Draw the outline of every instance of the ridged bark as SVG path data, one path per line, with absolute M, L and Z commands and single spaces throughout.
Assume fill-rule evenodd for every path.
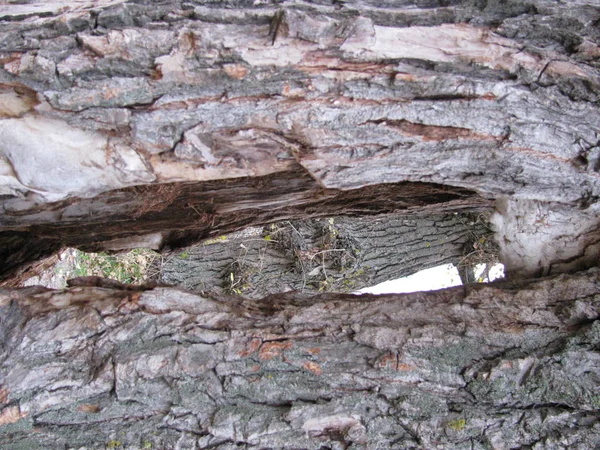
M 600 252 L 599 177 L 600 7 L 592 0 L 490 2 L 477 0 L 228 2 L 166 0 L 154 2 L 91 0 L 84 2 L 14 2 L 0 7 L 0 278 L 8 281 L 36 260 L 68 244 L 91 250 L 117 250 L 135 247 L 176 248 L 241 229 L 280 221 L 345 215 L 478 213 L 496 204 L 492 222 L 510 278 L 564 274 L 515 284 L 498 284 L 382 298 L 286 293 L 261 300 L 194 295 L 171 288 L 128 288 L 97 279 L 80 281 L 66 291 L 2 290 L 0 302 L 0 445 L 4 448 L 424 448 L 596 448 L 599 440 L 598 270 L 565 274 L 597 265 Z
M 400 197 L 410 206 L 442 205 L 444 198 L 413 202 L 410 198 L 427 182 L 447 190 L 450 198 L 468 195 L 499 201 L 495 222 L 502 259 L 512 277 L 571 271 L 595 265 L 600 249 L 598 210 L 600 154 L 598 116 L 600 35 L 598 31 L 599 7 L 594 1 L 476 1 L 244 2 L 164 1 L 150 2 L 91 0 L 85 3 L 17 2 L 0 9 L 0 256 L 5 279 L 28 262 L 65 244 L 91 248 L 172 247 L 266 221 L 285 220 L 285 215 L 263 212 L 289 208 L 297 210 L 295 218 L 395 211 Z M 229 204 L 218 203 L 209 192 L 217 185 L 231 188 Z M 352 191 L 357 195 L 345 206 L 338 194 Z M 244 218 L 250 205 L 260 220 Z
M 97 287 L 76 286 L 64 291 L 16 290 L 0 292 L 0 368 L 2 375 L 0 422 L 0 446 L 4 449 L 90 448 L 171 449 L 214 448 L 331 449 L 490 449 L 531 448 L 588 450 L 600 444 L 600 357 L 600 282 L 597 268 L 587 272 L 517 284 L 472 285 L 434 292 L 381 296 L 279 294 L 260 300 L 195 295 L 168 288 L 130 291 L 93 280 Z
M 180 286 L 190 291 L 237 294 L 252 298 L 261 298 L 267 295 L 288 291 L 315 292 L 319 291 L 350 292 L 390 280 L 411 275 L 418 271 L 444 264 L 453 264 L 470 274 L 478 263 L 495 263 L 497 256 L 497 248 L 492 239 L 492 234 L 486 223 L 486 215 L 412 215 L 388 214 L 364 218 L 336 217 L 306 221 L 286 221 L 229 235 L 224 235 L 166 257 L 157 263 L 156 272 L 160 273 L 160 282 Z

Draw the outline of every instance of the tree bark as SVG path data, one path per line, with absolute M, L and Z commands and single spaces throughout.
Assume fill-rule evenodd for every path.
M 497 257 L 497 250 L 486 222 L 486 215 L 428 215 L 424 216 L 388 214 L 364 218 L 339 217 L 301 221 L 288 221 L 215 238 L 172 255 L 157 263 L 156 272 L 160 274 L 159 282 L 180 286 L 191 292 L 207 292 L 235 294 L 257 299 L 280 292 L 292 291 L 313 292 L 322 291 L 351 292 L 389 280 L 412 275 L 418 271 L 444 264 L 454 264 L 465 274 L 470 274 L 477 263 L 492 263 Z M 472 274 L 469 282 L 476 282 Z
M 1 333 L 0 445 L 5 449 L 70 448 L 298 448 L 461 449 L 548 448 L 591 449 L 600 443 L 600 357 L 600 296 L 599 271 L 594 269 L 574 275 L 561 275 L 530 282 L 475 285 L 434 292 L 384 296 L 286 293 L 259 300 L 194 295 L 170 288 L 135 290 L 93 279 L 61 292 L 34 288 L 0 291 Z
M 177 289 L 122 286 L 102 279 L 77 280 L 67 291 L 2 290 L 0 300 L 0 445 L 4 448 L 424 448 L 596 448 L 599 442 L 598 269 L 566 274 L 596 265 L 600 254 L 599 179 L 600 6 L 590 0 L 526 1 L 438 0 L 341 2 L 310 1 L 266 2 L 158 1 L 89 0 L 69 3 L 27 1 L 0 6 L 0 279 L 8 281 L 34 261 L 68 244 L 90 250 L 117 250 L 143 246 L 169 250 L 252 226 L 302 219 L 399 213 L 412 217 L 496 210 L 491 220 L 509 278 L 543 278 L 389 297 L 286 293 L 259 300 L 185 293 Z
M 248 3 L 232 8 L 229 3 L 164 1 L 147 4 L 125 1 L 90 0 L 69 5 L 41 2 L 12 3 L 0 9 L 0 168 L 2 276 L 6 278 L 29 262 L 64 245 L 103 249 L 135 247 L 143 243 L 157 247 L 176 246 L 257 223 L 286 219 L 285 214 L 266 214 L 254 222 L 246 216 L 248 203 L 262 211 L 291 208 L 301 217 L 393 211 L 400 195 L 407 199 L 426 182 L 445 187 L 452 198 L 468 194 L 499 202 L 494 220 L 501 256 L 510 275 L 528 276 L 576 270 L 595 265 L 600 249 L 598 214 L 600 148 L 598 144 L 599 32 L 600 8 L 593 2 L 574 0 L 550 3 L 540 0 L 495 3 L 483 1 L 348 2 Z M 227 205 L 213 203 L 209 192 L 216 184 L 238 193 Z M 244 187 L 259 193 L 266 184 L 264 201 L 247 200 Z M 338 196 L 351 191 L 357 195 L 343 208 Z M 386 191 L 381 183 L 398 188 Z

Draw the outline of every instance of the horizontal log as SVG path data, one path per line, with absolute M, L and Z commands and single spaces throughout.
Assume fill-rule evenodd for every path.
M 593 448 L 600 438 L 598 374 L 599 316 L 599 271 L 592 271 L 526 282 L 468 286 L 426 293 L 378 296 L 278 294 L 259 300 L 194 295 L 170 288 L 130 288 L 95 279 L 59 292 L 38 288 L 0 291 L 0 371 L 0 444 L 4 448 L 107 447 L 142 448 L 347 448 L 515 448 L 523 445 L 583 449 Z

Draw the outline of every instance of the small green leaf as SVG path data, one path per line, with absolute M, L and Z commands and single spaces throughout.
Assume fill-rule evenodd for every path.
M 265 241 L 271 241 L 271 235 L 266 235 L 264 238 Z

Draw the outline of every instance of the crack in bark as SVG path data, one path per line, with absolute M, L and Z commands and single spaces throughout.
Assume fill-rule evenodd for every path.
M 288 336 L 274 336 L 268 327 L 259 333 L 260 338 L 263 343 L 270 343 L 286 342 L 293 339 L 295 343 L 294 347 L 286 348 L 282 354 L 276 358 L 266 361 L 262 361 L 257 358 L 255 354 L 250 354 L 244 357 L 237 357 L 233 359 L 231 356 L 225 357 L 224 355 L 218 358 L 223 362 L 220 363 L 225 365 L 227 360 L 234 364 L 229 370 L 222 365 L 220 369 L 230 374 L 224 377 L 219 375 L 219 371 L 214 367 L 207 369 L 207 373 L 212 374 L 212 378 L 218 383 L 219 389 L 223 392 L 230 392 L 225 397 L 220 393 L 217 397 L 211 392 L 210 383 L 203 375 L 194 375 L 190 377 L 182 374 L 160 373 L 156 373 L 155 380 L 163 380 L 163 385 L 177 397 L 168 403 L 168 408 L 163 406 L 160 413 L 165 417 L 171 417 L 175 421 L 182 420 L 183 422 L 165 423 L 155 428 L 158 430 L 172 430 L 178 431 L 182 437 L 182 433 L 190 433 L 199 438 L 208 438 L 213 436 L 203 419 L 199 419 L 198 428 L 202 432 L 183 424 L 185 418 L 193 416 L 194 412 L 189 410 L 185 405 L 186 401 L 185 396 L 181 390 L 184 383 L 193 380 L 195 384 L 202 383 L 205 387 L 199 391 L 208 397 L 217 408 L 215 412 L 211 412 L 211 418 L 212 427 L 221 427 L 224 412 L 223 408 L 226 408 L 228 404 L 232 407 L 236 408 L 240 411 L 244 411 L 244 408 L 258 407 L 267 408 L 262 412 L 254 409 L 249 419 L 249 423 L 253 423 L 252 420 L 263 420 L 263 414 L 274 414 L 282 408 L 286 409 L 286 418 L 282 417 L 281 420 L 294 429 L 297 429 L 303 422 L 293 418 L 292 411 L 295 414 L 300 411 L 314 410 L 314 414 L 323 414 L 328 417 L 327 414 L 333 414 L 326 411 L 336 411 L 335 407 L 339 409 L 344 398 L 351 398 L 354 396 L 361 401 L 366 401 L 367 408 L 374 408 L 377 403 L 372 402 L 385 402 L 375 409 L 367 410 L 356 410 L 355 413 L 366 414 L 371 414 L 363 417 L 363 420 L 382 420 L 387 417 L 385 411 L 388 407 L 384 404 L 394 405 L 394 408 L 399 411 L 404 411 L 407 404 L 407 395 L 414 401 L 422 401 L 417 398 L 427 398 L 432 396 L 439 399 L 446 407 L 448 417 L 453 418 L 452 414 L 459 414 L 459 417 L 465 416 L 467 425 L 472 421 L 476 421 L 474 414 L 484 414 L 480 411 L 486 411 L 485 414 L 494 414 L 503 418 L 499 423 L 495 418 L 498 428 L 494 428 L 494 433 L 500 432 L 504 429 L 502 423 L 512 414 L 518 410 L 523 411 L 524 413 L 536 411 L 543 411 L 552 415 L 558 410 L 573 413 L 578 413 L 588 407 L 574 406 L 571 402 L 557 401 L 542 399 L 526 402 L 527 397 L 518 398 L 520 397 L 511 398 L 509 402 L 494 400 L 486 396 L 482 396 L 481 390 L 474 392 L 472 388 L 477 386 L 472 382 L 467 384 L 467 387 L 459 387 L 455 386 L 456 380 L 452 379 L 445 380 L 441 386 L 445 387 L 440 391 L 439 379 L 426 373 L 420 375 L 421 381 L 413 379 L 403 379 L 403 373 L 389 368 L 381 370 L 375 365 L 366 360 L 361 352 L 373 352 L 375 343 L 371 343 L 366 346 L 363 344 L 359 346 L 348 347 L 346 346 L 349 339 L 353 339 L 352 334 L 356 335 L 359 330 L 353 330 L 353 333 L 344 332 L 343 324 L 336 324 L 337 320 L 334 316 L 332 321 L 334 326 L 330 329 L 338 331 L 332 333 L 331 331 L 324 333 L 312 333 L 312 338 L 307 337 L 302 335 L 304 329 L 313 327 L 315 325 L 307 324 L 299 328 L 294 328 L 295 331 L 289 330 L 288 333 L 293 333 Z M 518 290 L 514 289 L 511 284 L 507 283 L 501 284 L 496 288 L 492 286 L 472 290 L 468 297 L 471 304 L 480 306 L 475 310 L 483 314 L 490 314 L 490 310 L 494 314 L 506 314 L 511 315 L 515 313 L 503 307 L 504 303 L 511 306 L 514 310 L 515 307 L 529 309 L 531 314 L 532 309 L 528 305 L 529 302 L 535 302 L 531 295 L 536 292 L 546 292 L 544 288 L 534 286 L 523 294 Z M 274 383 L 275 386 L 287 377 L 302 377 L 296 380 L 300 380 L 304 377 L 312 383 L 332 382 L 339 383 L 337 374 L 336 364 L 342 364 L 341 368 L 345 363 L 343 362 L 344 354 L 349 351 L 358 352 L 356 356 L 352 357 L 353 364 L 361 375 L 357 377 L 357 374 L 352 372 L 347 375 L 352 378 L 341 378 L 345 380 L 336 390 L 328 392 L 319 387 L 315 397 L 303 395 L 300 391 L 290 396 L 273 396 L 277 390 L 270 394 L 264 392 L 270 396 L 262 397 L 256 391 L 252 390 L 253 383 L 263 383 L 265 382 Z M 382 318 L 387 317 L 383 322 L 391 324 L 398 320 L 395 316 L 400 310 L 404 314 L 419 314 L 417 309 L 415 309 L 415 305 L 411 306 L 406 309 L 398 308 L 393 306 L 393 299 L 400 296 L 388 296 L 386 302 L 381 299 L 376 300 L 377 303 L 373 304 L 373 299 L 369 300 L 365 298 L 360 297 L 352 299 L 352 303 L 356 303 L 357 308 L 352 308 L 355 318 L 350 321 L 354 323 L 366 320 L 369 323 L 377 324 L 379 319 L 376 320 L 374 315 L 369 312 L 369 307 L 373 306 L 376 310 L 383 308 L 392 308 L 388 311 L 381 311 L 378 313 Z M 403 435 L 389 441 L 386 445 L 393 445 L 388 443 L 394 441 L 399 442 L 407 442 L 408 435 L 412 441 L 417 441 L 418 445 L 425 446 L 432 445 L 435 441 L 446 442 L 445 440 L 440 441 L 442 435 L 434 433 L 429 421 L 415 421 L 407 418 L 406 423 L 402 423 Z M 331 300 L 340 297 L 329 294 L 322 296 L 316 301 L 306 301 L 307 299 L 298 298 L 294 295 L 288 294 L 288 298 L 281 298 L 281 306 L 285 308 L 292 308 L 293 314 L 282 315 L 278 314 L 268 320 L 276 320 L 269 327 L 278 327 L 277 320 L 283 320 L 286 322 L 294 321 L 294 317 L 303 310 L 309 311 L 313 308 L 328 304 L 327 299 Z M 428 296 L 435 301 L 436 305 L 445 309 L 452 308 L 452 304 L 460 305 L 465 305 L 463 299 L 464 294 L 462 289 L 451 290 L 456 296 L 452 303 L 440 299 L 440 293 L 434 293 L 426 294 L 420 293 L 400 297 L 408 299 L 411 298 L 415 299 L 420 298 L 423 302 Z M 313 360 L 321 364 L 326 363 L 324 371 L 322 375 L 316 376 L 310 372 L 301 370 L 296 367 L 290 367 L 289 364 L 298 364 L 298 361 L 302 362 L 306 357 L 305 352 L 302 348 L 321 349 L 311 353 Z M 94 420 L 86 422 L 80 419 L 76 420 L 71 420 L 67 423 L 59 420 L 53 419 L 50 416 L 46 418 L 41 418 L 35 422 L 44 427 L 57 425 L 61 425 L 61 428 L 85 427 L 84 422 L 89 426 L 94 422 L 99 427 L 104 419 L 100 416 Z M 420 358 L 422 361 L 420 365 L 423 365 L 427 359 L 423 360 L 425 354 L 419 354 L 420 343 L 414 348 L 409 347 L 421 339 L 416 333 L 411 333 L 413 342 L 405 345 L 402 350 L 402 358 Z M 181 348 L 179 343 L 173 341 L 171 344 L 174 348 L 174 353 L 164 353 L 169 356 L 171 363 L 164 367 L 174 367 L 182 363 L 181 352 L 184 349 L 191 349 L 195 345 L 187 345 Z M 492 359 L 495 361 L 501 358 L 507 358 L 522 357 L 519 355 L 511 353 L 516 351 L 523 352 L 519 345 L 509 345 L 501 351 L 487 356 L 487 359 Z M 235 361 L 243 361 L 245 360 L 253 362 L 248 364 L 265 364 L 262 370 L 270 376 L 270 381 L 263 377 L 255 378 L 256 373 L 251 370 L 244 369 L 244 365 L 239 366 L 235 369 Z M 560 316 L 562 321 L 569 321 L 569 315 L 564 313 L 568 309 L 562 308 L 563 304 L 570 304 L 574 301 L 571 294 L 566 300 L 559 301 L 558 297 L 554 295 L 555 300 L 549 305 L 550 311 L 561 311 Z M 589 286 L 596 285 L 595 281 L 596 275 L 592 275 L 589 279 L 584 278 L 573 281 L 580 293 L 586 298 L 594 298 L 586 290 L 589 282 Z M 153 403 L 146 401 L 140 402 L 141 398 L 134 398 L 129 392 L 127 395 L 128 399 L 121 398 L 118 404 L 129 405 L 128 409 L 135 408 L 146 408 Z M 237 315 L 240 317 L 247 317 L 247 310 L 253 310 L 252 301 L 249 301 L 246 306 L 240 303 L 236 306 L 227 310 L 231 314 Z M 113 386 L 112 390 L 109 394 L 109 398 L 114 398 L 113 392 L 116 396 L 116 383 L 118 382 L 116 371 L 116 359 L 121 358 L 118 351 L 113 351 L 114 356 L 111 356 L 110 362 L 112 363 L 113 373 Z M 248 318 L 244 320 L 250 320 L 252 325 L 246 328 L 245 336 L 256 336 L 256 331 L 251 330 L 259 330 L 265 325 L 257 318 Z M 559 352 L 564 355 L 567 350 L 573 348 L 569 341 L 565 341 L 561 336 L 558 340 L 563 340 L 562 345 L 557 348 L 555 344 L 552 348 L 554 353 Z M 478 328 L 473 328 L 471 323 L 468 334 L 463 326 L 457 335 L 463 339 L 467 339 L 471 337 L 473 333 L 481 333 L 484 331 L 474 331 Z M 223 345 L 229 346 L 233 344 L 214 343 L 201 346 L 202 351 L 214 352 L 219 348 L 224 348 Z M 164 325 L 158 325 L 162 322 L 156 322 L 157 326 L 170 326 L 171 322 L 166 314 L 147 316 L 155 321 L 165 320 Z M 509 333 L 505 332 L 502 338 L 498 333 L 493 339 L 494 345 L 500 345 L 501 342 L 509 342 L 512 338 Z M 128 418 L 135 418 L 136 422 L 143 425 L 146 421 L 138 414 L 133 414 L 130 412 L 124 412 L 121 417 L 126 420 Z M 480 304 L 482 300 L 476 301 L 478 296 L 482 295 L 489 300 L 490 304 L 494 304 L 494 308 L 486 308 Z M 561 327 L 548 328 L 540 329 L 536 327 L 535 333 L 542 332 L 551 335 L 556 332 Z M 81 313 L 92 314 L 97 317 L 98 313 L 80 304 L 75 307 L 80 309 Z M 249 432 L 244 428 L 238 428 L 233 439 L 235 441 L 240 441 L 241 433 Z M 395 368 L 399 368 L 401 364 L 400 355 L 398 351 L 394 353 Z M 320 437 L 326 441 L 334 442 L 337 435 L 326 434 Z M 342 351 L 335 356 L 328 348 L 332 343 Z M 56 321 L 49 321 L 50 327 L 42 327 L 40 331 L 47 329 L 56 331 Z M 376 370 L 380 373 L 365 373 L 365 369 L 360 369 L 360 364 L 368 364 L 371 368 L 366 370 L 366 372 Z M 474 367 L 483 360 L 479 358 L 469 364 L 465 364 L 463 367 Z M 120 333 L 121 326 L 106 330 L 106 333 Z M 240 390 L 234 386 L 241 386 L 240 383 L 246 384 L 251 391 Z M 261 438 L 256 439 L 268 439 L 278 434 L 263 433 Z M 464 437 L 460 438 L 452 440 L 455 445 L 466 442 Z M 481 435 L 491 432 L 492 426 L 485 426 Z M 98 338 L 89 341 L 94 346 L 101 345 Z M 515 375 L 515 387 L 518 385 L 517 378 L 522 380 L 522 372 L 521 375 Z M 549 283 L 556 288 L 557 284 L 551 280 L 545 282 L 543 281 L 537 283 Z M 531 344 L 531 339 L 537 339 L 534 334 L 529 334 L 527 338 Z M 541 342 L 541 349 L 550 345 L 542 339 Z M 455 422 L 448 422 L 454 424 L 451 426 L 463 426 L 459 420 Z M 491 351 L 489 348 L 492 340 L 483 346 L 483 348 L 488 348 L 487 352 Z M 144 378 L 140 378 L 137 383 L 141 386 L 145 383 Z M 171 332 L 165 333 L 158 330 L 158 335 L 172 335 Z M 136 358 L 138 361 L 142 361 L 146 358 L 143 354 Z M 120 303 L 120 295 L 116 295 L 115 304 Z M 123 316 L 123 320 L 132 320 L 133 316 Z M 237 346 L 231 348 L 234 354 L 238 354 Z M 115 424 L 114 417 L 105 423 Z M 146 417 L 155 417 L 157 413 L 155 408 L 152 416 L 148 415 Z M 153 291 L 147 291 L 141 295 L 150 295 Z M 565 292 L 569 292 L 572 288 L 565 286 Z M 179 308 L 171 307 L 169 311 L 177 311 Z M 51 310 L 43 314 L 57 314 Z M 279 365 L 283 363 L 287 365 L 285 370 Z M 518 389 L 513 393 L 516 395 L 523 390 Z M 344 304 L 340 302 L 336 308 L 341 308 Z M 527 354 L 533 354 L 535 349 L 528 351 Z M 142 299 L 139 307 L 142 308 L 144 300 Z M 187 328 L 192 333 L 195 327 Z M 68 407 L 63 412 L 68 416 Z M 85 289 L 99 289 L 96 287 L 89 287 Z M 469 321 L 476 321 L 479 319 L 470 318 Z M 439 371 L 445 365 L 438 365 Z M 434 416 L 427 420 L 437 420 Z M 293 338 L 295 332 L 299 339 Z M 371 396 L 375 396 L 373 400 L 368 400 Z M 375 426 L 375 422 L 366 422 L 373 424 L 370 426 Z M 68 302 L 63 307 L 69 308 Z M 416 426 L 417 432 L 414 431 L 410 432 Z M 463 368 L 461 374 L 465 374 L 465 369 Z M 448 375 L 455 370 L 451 368 Z M 384 354 L 385 352 L 378 351 L 379 354 Z M 129 383 L 129 381 L 123 380 L 121 382 Z M 507 299 L 503 295 L 510 295 Z M 20 301 L 27 301 L 23 297 Z M 177 412 L 173 409 L 177 405 Z M 255 441 L 248 441 L 255 445 Z M 536 323 L 531 321 L 525 321 L 529 323 Z M 164 290 L 165 295 L 169 290 Z M 77 305 L 77 299 L 73 302 Z M 403 305 L 408 306 L 407 301 Z M 526 328 L 532 325 L 524 325 Z M 186 332 L 183 328 L 180 332 Z M 503 303 L 498 305 L 499 300 Z M 434 359 L 431 363 L 436 364 Z M 247 442 L 246 438 L 241 441 Z M 32 299 L 33 302 L 40 301 Z M 93 352 L 91 358 L 95 357 Z M 497 289 L 491 292 L 490 289 Z M 508 341 L 503 340 L 509 337 Z M 239 335 L 234 339 L 239 339 Z M 311 342 L 313 338 L 316 342 Z M 578 340 L 577 344 L 582 344 Z M 543 350 L 546 354 L 548 350 Z M 330 375 L 328 371 L 333 371 Z M 369 385 L 364 385 L 366 381 Z M 434 317 L 435 313 L 430 315 Z M 124 345 L 127 346 L 127 340 Z M 525 384 L 521 383 L 523 388 Z M 308 319 L 303 320 L 305 323 Z M 449 339 L 451 342 L 454 338 Z M 540 364 L 544 363 L 540 360 Z M 354 400 L 352 404 L 356 404 Z M 103 414 L 102 410 L 99 414 Z M 319 413 L 316 411 L 324 411 Z M 183 293 L 178 294 L 183 296 Z M 84 294 L 83 297 L 88 297 Z M 105 304 L 104 308 L 108 307 Z M 102 315 L 102 310 L 99 314 Z M 363 358 L 363 363 L 360 362 Z M 65 359 L 64 363 L 68 362 Z M 448 365 L 448 362 L 443 363 Z M 399 389 L 399 392 L 394 391 Z M 475 413 L 475 410 L 480 412 Z M 364 319 L 357 319 L 361 317 Z M 460 367 L 462 363 L 457 366 Z M 232 401 L 234 403 L 227 403 Z M 370 417 L 373 419 L 366 419 Z M 319 386 L 319 384 L 314 385 Z

